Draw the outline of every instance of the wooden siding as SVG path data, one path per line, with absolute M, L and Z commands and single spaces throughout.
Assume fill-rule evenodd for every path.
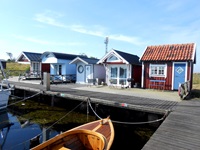
M 163 89 L 164 90 L 172 90 L 173 76 L 173 62 L 144 62 L 144 88 L 150 88 L 149 84 L 150 86 L 150 83 L 151 85 L 150 80 L 163 80 L 165 81 L 165 85 Z M 164 77 L 150 77 L 149 74 L 149 68 L 150 64 L 167 64 L 167 73 L 166 78 Z M 192 88 L 193 69 L 193 63 L 187 62 L 187 80 L 190 80 L 190 87 Z M 161 89 L 160 86 L 155 86 L 151 88 L 157 89 Z M 158 84 L 160 83 L 155 83 Z
M 144 65 L 144 88 L 152 88 L 156 89 L 171 90 L 172 88 L 172 71 L 173 73 L 172 68 L 173 68 L 172 66 L 172 62 L 145 62 Z M 166 78 L 164 77 L 150 77 L 149 74 L 150 74 L 149 69 L 150 64 L 167 64 L 167 73 Z M 164 88 L 163 88 L 160 86 L 159 86 L 161 83 L 155 83 L 156 85 L 152 87 L 150 87 L 150 80 L 163 80 L 166 82 L 164 83 L 162 83 L 163 84 L 164 84 Z M 156 86 L 157 84 L 158 86 Z
M 132 77 L 134 80 L 132 84 L 139 83 L 140 86 L 141 84 L 141 78 L 142 70 L 142 66 L 134 65 L 132 67 Z
M 200 101 L 198 100 L 191 100 L 189 101 L 184 101 L 180 102 L 174 111 L 170 113 L 164 121 L 150 139 L 145 145 L 142 149 L 143 150 L 199 150 L 200 148 L 200 125 L 199 127 L 200 121 Z

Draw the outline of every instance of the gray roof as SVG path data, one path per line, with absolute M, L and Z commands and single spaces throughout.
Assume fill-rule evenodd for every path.
M 85 61 L 89 64 L 96 64 L 99 60 L 100 59 L 90 58 L 80 58 Z
M 27 52 L 23 52 L 30 61 L 35 61 L 39 62 L 42 60 L 40 59 L 42 54 L 40 53 Z
M 46 52 L 42 54 L 44 55 L 48 54 L 52 54 L 56 57 L 55 58 L 59 59 L 72 60 L 77 57 L 83 58 L 87 58 L 87 57 L 82 55 L 68 54 L 64 53 L 50 52 Z
M 113 50 L 126 60 L 128 62 L 131 64 L 135 64 L 139 65 L 142 63 L 139 61 L 139 57 L 136 55 L 131 54 L 127 53 L 117 50 L 114 50 L 113 48 Z

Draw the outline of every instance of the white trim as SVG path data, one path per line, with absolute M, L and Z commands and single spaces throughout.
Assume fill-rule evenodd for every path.
M 143 56 L 145 52 L 146 51 L 148 46 L 146 46 L 146 48 L 144 50 L 142 55 L 140 56 Z M 142 57 L 139 59 L 140 62 Z
M 100 59 L 97 63 L 98 64 L 102 64 L 105 60 L 106 59 L 112 56 L 112 55 L 116 57 L 120 60 L 122 60 L 123 63 L 128 64 L 130 63 L 128 62 L 121 56 L 113 49 L 111 50 L 105 55 L 104 56 L 104 57 Z M 119 62 L 117 61 L 112 61 L 115 62 Z
M 84 64 L 88 64 L 89 63 L 85 61 L 79 57 L 76 57 L 76 58 L 72 60 L 69 64 L 76 64 L 78 60 L 79 61 L 80 61 L 84 63 Z
M 22 54 L 27 58 L 30 63 L 32 61 L 23 53 L 25 52 L 21 52 L 21 53 L 16 60 L 16 62 L 18 62 L 22 55 Z
M 167 64 L 166 63 L 164 64 L 154 64 L 150 63 L 149 66 L 149 77 L 165 77 L 166 79 L 167 75 Z M 164 75 L 152 75 L 151 72 L 151 68 L 152 66 L 161 67 L 163 66 L 164 68 Z
M 143 89 L 144 85 L 144 62 L 142 62 L 142 71 L 141 82 L 141 86 Z
M 117 67 L 117 77 L 112 79 L 116 79 L 117 80 L 117 84 L 114 85 L 117 86 L 121 86 L 121 83 L 120 85 L 119 80 L 122 78 L 119 77 L 120 67 L 126 69 L 126 85 L 123 86 L 128 86 L 127 78 L 132 78 L 128 75 L 131 74 L 129 68 L 131 65 L 129 64 L 130 65 L 123 64 L 119 64 L 121 65 L 107 65 L 107 69 L 108 69 L 106 73 L 107 73 L 108 78 L 106 79 L 108 79 L 106 83 L 110 86 L 111 85 L 110 81 L 111 77 L 111 68 L 113 67 Z
M 195 62 L 195 58 L 196 54 L 195 56 L 196 52 L 196 43 L 194 43 L 194 47 L 192 57 L 192 61 Z
M 187 81 L 187 77 L 188 67 L 188 63 L 186 62 L 173 62 L 172 71 L 172 90 L 174 90 L 174 80 L 175 76 L 174 78 L 174 72 L 175 64 L 185 64 L 185 83 Z

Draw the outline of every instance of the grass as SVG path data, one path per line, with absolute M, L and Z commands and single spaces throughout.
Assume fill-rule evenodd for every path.
M 199 98 L 200 98 L 200 73 L 194 73 L 193 76 L 193 85 L 191 93 L 192 97 Z
M 24 71 L 30 70 L 30 65 L 28 64 L 22 64 L 14 62 L 7 62 L 5 71 L 8 77 L 11 76 L 19 76 L 19 74 L 26 72 Z

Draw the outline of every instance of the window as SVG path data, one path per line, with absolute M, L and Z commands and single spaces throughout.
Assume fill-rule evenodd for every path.
M 119 66 L 115 65 L 117 66 L 112 66 L 110 69 L 111 73 L 110 71 L 110 83 L 112 80 L 112 84 L 122 85 L 126 85 L 127 81 L 127 66 L 123 66 L 121 65 Z
M 111 78 L 116 78 L 117 76 L 117 67 L 111 67 Z
M 160 65 L 162 64 L 158 65 L 160 64 L 157 65 L 155 64 L 150 64 L 150 76 L 167 77 L 166 76 L 166 71 L 167 65 L 165 64 Z
M 120 78 L 126 78 L 127 76 L 127 69 L 125 68 L 120 67 Z
M 33 72 L 38 72 L 39 70 L 39 63 L 33 63 Z
M 109 62 L 116 61 L 119 59 L 117 57 L 113 55 L 114 56 L 110 56 L 108 59 Z
M 59 75 L 62 75 L 62 65 L 59 65 Z

